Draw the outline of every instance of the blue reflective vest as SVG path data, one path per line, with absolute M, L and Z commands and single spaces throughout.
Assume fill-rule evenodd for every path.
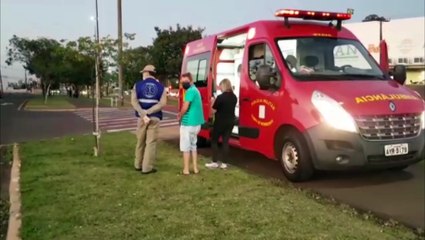
M 137 98 L 142 109 L 146 110 L 153 106 L 159 102 L 162 96 L 164 89 L 163 85 L 153 78 L 148 78 L 144 80 L 142 80 L 137 82 L 135 88 Z M 148 117 L 156 117 L 162 120 L 162 111 L 157 112 L 152 114 L 148 114 Z M 137 117 L 140 117 L 137 111 L 135 113 Z

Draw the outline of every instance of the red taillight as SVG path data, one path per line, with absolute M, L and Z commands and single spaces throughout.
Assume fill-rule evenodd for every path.
M 287 18 L 288 17 L 299 18 L 317 20 L 347 20 L 351 19 L 351 14 L 347 13 L 322 12 L 314 11 L 295 10 L 291 9 L 284 9 L 276 11 L 275 16 L 278 17 L 283 17 Z

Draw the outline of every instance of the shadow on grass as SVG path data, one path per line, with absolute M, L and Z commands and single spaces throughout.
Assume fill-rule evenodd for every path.
M 7 232 L 8 228 L 9 214 L 9 187 L 11 170 L 12 152 L 12 146 L 0 146 L 0 204 L 0 240 L 6 239 Z

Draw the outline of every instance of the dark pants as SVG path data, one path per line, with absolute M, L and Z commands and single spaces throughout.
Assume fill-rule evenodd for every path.
M 211 137 L 211 141 L 213 153 L 213 162 L 215 162 L 219 161 L 220 149 L 219 151 L 218 142 L 221 136 L 222 140 L 221 162 L 226 162 L 228 156 L 229 148 L 229 139 L 231 135 L 234 124 L 232 123 L 224 123 L 220 124 L 214 124 L 212 133 Z

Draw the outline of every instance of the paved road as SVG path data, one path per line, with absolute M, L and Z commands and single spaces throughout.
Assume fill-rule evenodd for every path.
M 69 135 L 74 135 L 91 133 L 93 128 L 92 119 L 92 109 L 80 109 L 74 112 L 43 112 L 19 111 L 18 108 L 25 100 L 30 99 L 33 95 L 25 94 L 7 94 L 0 101 L 0 144 L 10 144 L 16 142 L 44 139 Z M 101 109 L 99 116 L 100 127 L 102 132 L 132 131 L 136 129 L 136 119 L 132 110 L 128 109 L 123 110 L 112 108 L 110 109 Z M 179 125 L 176 119 L 176 114 L 172 112 L 164 111 L 164 119 L 161 123 L 161 127 L 166 127 Z
M 340 202 L 348 204 L 356 208 L 373 212 L 379 216 L 386 218 L 392 218 L 409 226 L 415 228 L 425 228 L 425 179 L 424 175 L 425 163 L 422 162 L 403 171 L 398 172 L 390 171 L 358 172 L 319 172 L 313 181 L 295 184 L 295 186 L 302 188 L 309 189 L 335 199 Z M 251 173 L 267 178 L 286 180 L 281 170 L 280 164 L 276 161 L 270 160 L 259 154 L 234 148 L 232 148 L 229 159 L 231 159 L 230 163 Z M 178 145 L 178 131 L 171 131 L 171 128 L 168 133 L 174 133 L 174 139 L 170 140 L 173 144 Z M 211 150 L 208 148 L 203 148 L 198 151 L 205 156 L 211 156 Z
M 137 126 L 137 120 L 134 116 L 134 111 L 130 109 L 124 109 L 107 108 L 99 110 L 99 126 L 103 132 L 110 132 L 131 131 L 135 130 Z M 176 114 L 172 112 L 164 111 L 163 119 L 160 123 L 160 127 L 166 127 L 175 126 L 179 124 L 176 118 Z M 74 112 L 79 116 L 87 121 L 92 122 L 93 117 L 93 113 L 91 109 L 81 109 Z
M 91 132 L 91 124 L 78 116 L 71 112 L 36 112 L 18 111 L 18 107 L 27 99 L 31 98 L 33 95 L 25 94 L 6 94 L 0 101 L 0 144 L 10 144 L 16 142 L 45 139 L 73 134 L 82 134 Z

